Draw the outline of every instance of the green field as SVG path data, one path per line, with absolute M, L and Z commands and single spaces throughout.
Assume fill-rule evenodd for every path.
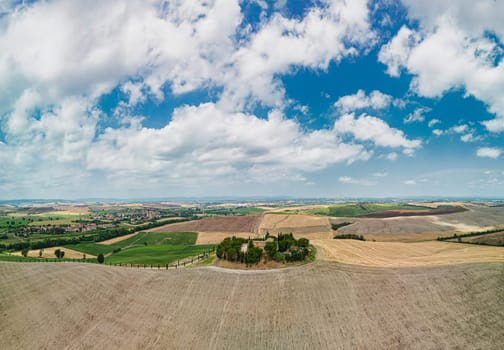
M 233 211 L 235 214 L 244 215 L 260 213 L 265 212 L 266 210 L 261 208 L 253 207 L 237 207 L 239 208 L 234 208 Z
M 125 240 L 109 245 L 99 244 L 91 242 L 68 245 L 64 247 L 92 255 L 104 254 L 107 263 L 150 264 L 167 264 L 179 259 L 200 254 L 209 251 L 215 245 L 195 245 L 197 237 L 197 233 L 193 232 L 177 232 L 163 233 L 141 232 Z
M 418 206 L 402 203 L 346 203 L 344 204 L 338 204 L 330 206 L 327 208 L 320 208 L 308 210 L 307 214 L 337 217 L 350 217 L 380 212 L 388 210 L 428 210 L 432 208 Z
M 195 256 L 207 252 L 216 245 L 190 245 L 186 246 L 182 245 L 178 246 L 170 245 L 160 245 L 158 246 L 152 246 L 136 247 L 123 250 L 106 258 L 106 262 L 114 264 L 122 263 L 125 264 L 169 264 L 177 260 L 192 256 Z

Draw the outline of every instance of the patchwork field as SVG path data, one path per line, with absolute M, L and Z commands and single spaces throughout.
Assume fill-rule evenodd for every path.
M 501 306 L 504 293 L 504 272 L 502 263 L 494 263 L 393 269 L 350 266 L 327 262 L 317 262 L 300 267 L 260 272 L 228 270 L 213 267 L 163 271 L 151 271 L 86 264 L 20 264 L 3 262 L 0 266 L 0 335 L 3 349 L 209 349 L 485 349 L 500 349 L 504 339 L 504 310 Z
M 499 262 L 504 264 L 504 249 L 500 247 L 483 246 L 434 241 L 430 242 L 411 243 L 389 242 L 376 242 L 336 239 L 338 240 L 313 240 L 312 244 L 317 248 L 317 259 L 355 265 L 383 267 L 409 267 L 433 265 L 444 265 L 466 263 L 489 262 Z
M 458 213 L 435 216 L 421 216 L 386 218 L 331 218 L 331 223 L 337 223 L 349 221 L 354 224 L 338 229 L 338 232 L 345 233 L 364 234 L 367 240 L 390 241 L 422 241 L 435 239 L 439 236 L 449 236 L 457 232 L 462 233 L 483 230 L 504 224 L 504 207 L 492 207 L 466 204 L 467 211 Z

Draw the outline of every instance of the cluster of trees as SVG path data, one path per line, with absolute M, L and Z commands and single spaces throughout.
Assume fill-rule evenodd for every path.
M 267 254 L 267 257 L 279 262 L 288 261 L 286 262 L 303 261 L 310 255 L 309 240 L 305 238 L 301 238 L 297 240 L 293 237 L 292 233 L 286 234 L 279 233 L 278 237 L 272 237 L 273 241 L 266 242 L 265 246 L 265 250 Z
M 310 255 L 310 249 L 309 240 L 305 238 L 301 238 L 297 240 L 293 237 L 292 233 L 288 234 L 279 234 L 278 237 L 271 236 L 265 243 L 264 248 L 264 253 L 262 248 L 255 246 L 253 240 L 235 237 L 226 237 L 218 246 L 216 252 L 218 258 L 230 261 L 245 263 L 248 265 L 258 263 L 264 255 L 266 259 L 271 259 L 278 262 L 286 262 L 303 261 Z M 247 244 L 247 250 L 241 250 L 243 244 Z
M 365 241 L 365 239 L 363 235 L 351 234 L 338 234 L 340 235 L 336 235 L 332 238 L 337 239 L 351 239 Z
M 240 238 L 234 236 L 225 238 L 217 247 L 216 254 L 218 258 L 230 261 L 251 264 L 255 263 L 259 261 L 262 254 L 262 249 L 258 247 L 253 247 L 253 241 L 248 239 Z M 247 254 L 241 250 L 242 245 L 248 243 L 247 250 Z

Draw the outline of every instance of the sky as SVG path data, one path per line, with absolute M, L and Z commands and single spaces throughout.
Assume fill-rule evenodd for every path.
M 129 198 L 234 196 L 355 197 L 504 197 L 504 20 L 504 1 L 497 0 L 322 0 L 318 1 L 276 0 L 56 0 L 34 1 L 0 0 L 0 199 L 49 198 Z

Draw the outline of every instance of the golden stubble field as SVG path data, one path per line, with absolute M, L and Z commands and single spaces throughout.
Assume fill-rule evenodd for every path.
M 472 245 L 438 241 L 411 243 L 393 242 L 378 242 L 335 239 L 331 240 L 313 240 L 312 244 L 317 248 L 317 259 L 347 264 L 380 267 L 413 267 L 435 265 L 446 265 L 467 263 L 498 262 L 504 264 L 504 248 L 499 247 Z
M 504 341 L 504 309 L 502 303 L 504 292 L 504 265 L 500 263 L 465 264 L 409 268 L 373 268 L 318 261 L 301 267 L 264 271 L 238 271 L 212 267 L 154 271 L 74 263 L 0 263 L 0 337 L 3 349 L 223 349 L 500 349 Z
M 305 237 L 309 239 L 323 239 L 332 238 L 332 231 L 328 217 L 307 215 L 281 214 L 264 214 L 263 218 L 259 226 L 259 233 L 263 235 L 268 232 L 275 235 L 279 233 L 279 232 L 286 233 L 292 232 L 296 237 Z

